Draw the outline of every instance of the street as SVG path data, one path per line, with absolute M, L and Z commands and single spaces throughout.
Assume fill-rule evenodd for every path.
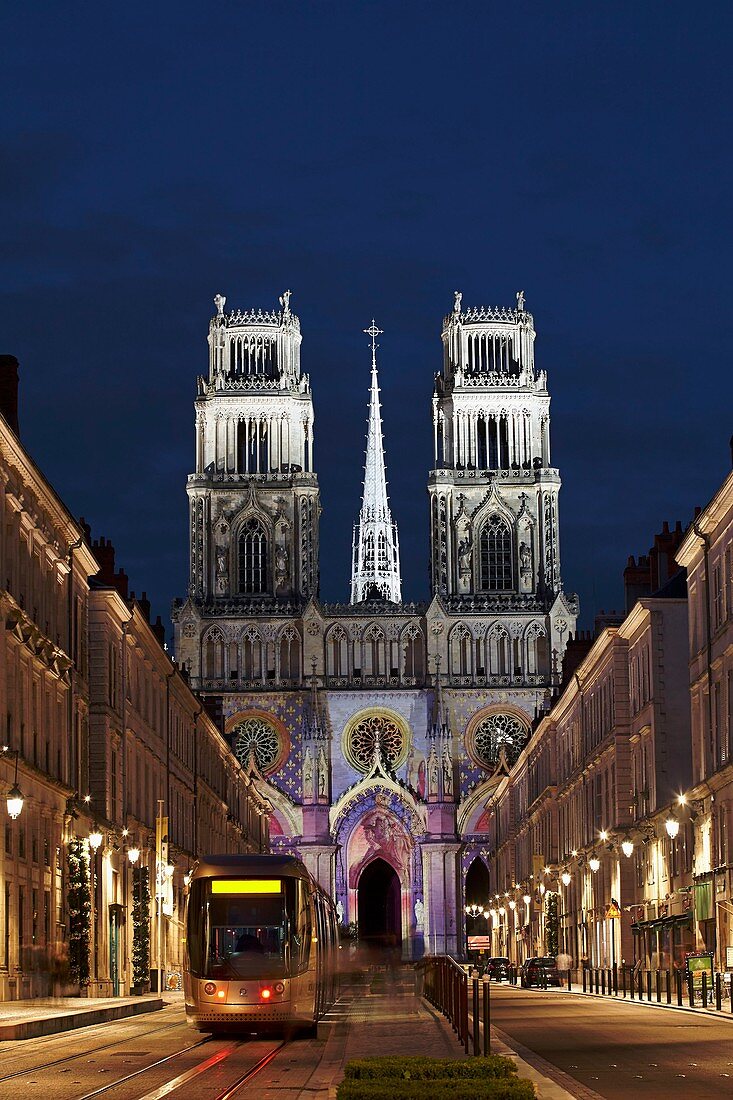
M 310 1096 L 317 1098 L 322 1086 L 318 1078 L 325 1044 L 303 1037 L 285 1045 L 281 1037 L 233 1037 L 211 1038 L 187 1026 L 181 1002 L 156 1013 L 35 1040 L 0 1043 L 0 1100 L 39 1097 L 67 1100 L 89 1100 L 100 1095 L 111 1100 L 159 1100 L 173 1091 L 182 1100 L 195 1096 L 199 1100 L 224 1100 L 235 1095 L 265 1097 L 271 1087 L 280 1097 L 297 1095 L 307 1087 Z M 327 1097 L 327 1080 L 322 1095 Z
M 733 1082 L 733 1017 L 708 1017 L 695 1013 L 554 992 L 528 990 L 491 983 L 492 1023 L 522 1057 L 532 1061 L 516 1044 L 523 1046 L 600 1096 L 615 1100 L 626 1100 L 639 1090 L 646 1100 L 666 1100 L 674 1094 L 704 1100 L 730 1095 Z

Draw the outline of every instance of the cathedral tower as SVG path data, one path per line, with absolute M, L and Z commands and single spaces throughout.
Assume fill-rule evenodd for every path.
M 370 328 L 363 331 L 371 337 L 372 359 L 370 396 L 364 486 L 359 521 L 354 527 L 351 593 L 351 604 L 374 598 L 396 603 L 401 603 L 401 584 L 397 527 L 392 518 L 387 495 L 386 474 L 376 359 L 376 337 L 382 333 L 372 320 Z
M 238 681 L 262 680 L 268 673 L 259 657 L 255 660 L 244 645 L 226 643 L 228 636 L 239 639 L 237 619 L 295 614 L 318 590 L 318 553 L 319 489 L 313 466 L 313 410 L 309 380 L 300 367 L 301 324 L 291 311 L 289 290 L 280 299 L 280 311 L 224 312 L 225 298 L 215 296 L 216 313 L 209 324 L 209 377 L 199 378 L 196 402 L 196 463 L 187 485 L 190 513 L 190 566 L 189 597 L 177 646 L 198 685 L 207 679 L 235 687 Z
M 549 425 L 549 398 L 545 371 L 535 372 L 533 317 L 524 309 L 524 293 L 517 294 L 517 309 L 479 307 L 462 310 L 460 293 L 456 292 L 454 311 L 445 318 L 442 336 L 444 351 L 443 371 L 436 376 L 433 410 L 435 468 L 430 477 L 432 590 L 455 601 L 490 594 L 511 606 L 529 597 L 551 602 L 560 590 L 557 506 L 560 477 L 550 464 Z

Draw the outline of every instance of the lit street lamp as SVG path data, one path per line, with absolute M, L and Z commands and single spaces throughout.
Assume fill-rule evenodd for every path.
M 14 783 L 7 795 L 7 809 L 9 817 L 15 821 L 20 815 L 22 811 L 24 803 L 23 795 L 18 784 L 18 770 L 19 750 L 10 750 L 7 745 L 3 747 L 2 751 L 5 755 L 13 751 L 15 758 L 15 764 Z

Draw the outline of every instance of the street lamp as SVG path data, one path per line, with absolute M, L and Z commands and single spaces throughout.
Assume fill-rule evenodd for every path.
M 136 847 L 128 848 L 128 859 L 131 865 L 136 865 L 140 857 L 140 849 Z
M 88 838 L 89 846 L 95 854 L 103 842 L 103 837 L 98 825 L 95 822 Z
M 561 874 L 561 880 L 564 886 L 567 887 L 571 884 L 572 877 L 570 872 L 566 867 Z
M 595 873 L 599 870 L 600 866 L 600 861 L 594 854 L 589 860 L 589 865 L 592 872 Z
M 675 839 L 679 833 L 680 825 L 679 821 L 672 811 L 665 822 L 665 829 L 670 839 Z
M 627 832 L 621 843 L 621 848 L 623 853 L 626 858 L 630 858 L 632 856 L 634 849 L 634 844 Z
M 18 784 L 18 772 L 19 750 L 10 750 L 8 746 L 3 746 L 3 753 L 13 752 L 15 757 L 15 764 L 14 783 L 7 795 L 7 809 L 9 817 L 15 821 L 20 815 L 22 811 L 24 803 L 24 799 Z

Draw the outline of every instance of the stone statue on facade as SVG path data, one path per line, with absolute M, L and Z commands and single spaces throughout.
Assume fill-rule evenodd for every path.
M 278 544 L 275 549 L 275 564 L 276 580 L 279 586 L 287 580 L 288 574 L 289 555 L 287 547 L 283 544 Z
M 424 905 L 421 899 L 419 897 L 415 902 L 414 908 L 416 927 L 419 929 L 423 928 L 424 924 Z
M 517 312 L 524 312 L 525 300 L 525 294 L 523 290 L 519 292 L 518 291 L 516 296 L 517 304 Z
M 284 321 L 290 319 L 290 304 L 289 306 L 292 291 L 288 290 L 279 298 L 279 302 L 282 309 Z
M 434 746 L 430 750 L 427 764 L 428 784 L 428 797 L 436 798 L 438 795 L 439 773 L 439 761 Z
M 218 316 L 223 316 L 223 312 L 226 301 L 226 297 L 218 293 L 217 293 L 213 300 L 216 308 Z
M 454 316 L 459 316 L 461 312 L 462 292 L 456 291 L 454 293 L 454 306 L 453 310 Z
M 443 792 L 444 798 L 448 799 L 453 797 L 453 766 L 450 754 L 447 749 L 443 756 L 442 766 L 443 768 Z
M 522 542 L 519 547 L 520 565 L 523 571 L 531 568 L 531 549 L 526 543 Z
M 459 543 L 458 548 L 459 571 L 463 574 L 470 573 L 471 565 L 471 541 L 467 536 Z
M 313 779 L 314 775 L 313 760 L 310 748 L 306 747 L 304 755 L 303 766 L 303 802 L 309 802 L 313 800 Z
M 326 800 L 328 796 L 327 786 L 328 780 L 328 767 L 325 753 L 322 746 L 318 753 L 318 796 L 319 800 Z

